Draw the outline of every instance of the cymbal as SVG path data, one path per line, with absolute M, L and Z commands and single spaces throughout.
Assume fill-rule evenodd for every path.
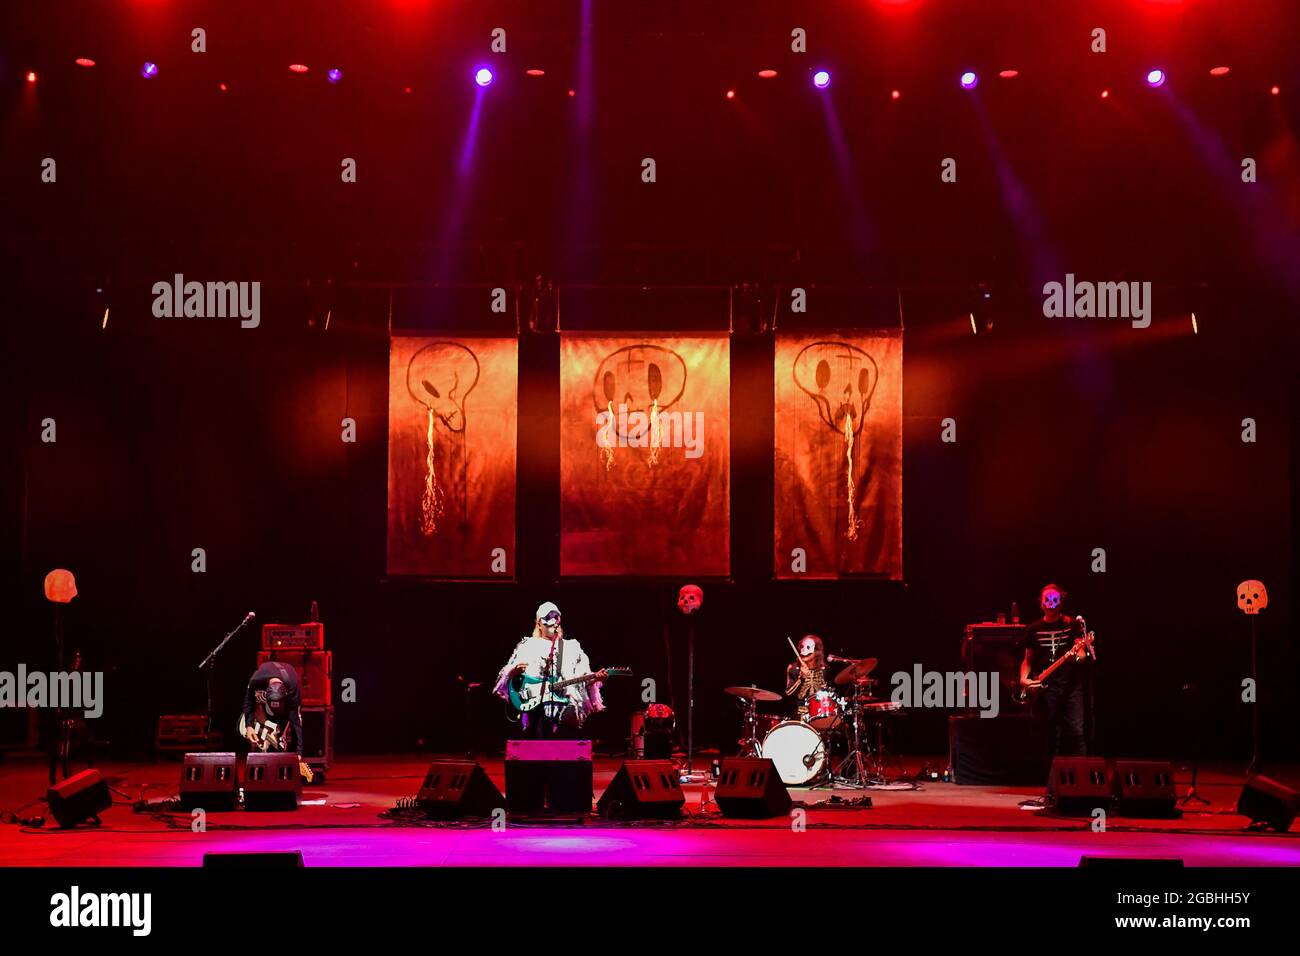
M 761 701 L 777 701 L 781 699 L 780 695 L 776 693 L 752 686 L 733 686 L 725 688 L 726 693 L 743 699 Z
M 856 660 L 836 675 L 834 681 L 835 685 L 843 685 L 868 676 L 878 665 L 878 658 L 871 657 L 864 659 Z

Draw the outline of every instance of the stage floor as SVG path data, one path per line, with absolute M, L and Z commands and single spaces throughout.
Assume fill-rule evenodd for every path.
M 1285 834 L 1242 831 L 1247 821 L 1233 812 L 1244 772 L 1231 765 L 1202 769 L 1198 790 L 1213 803 L 1174 820 L 1140 820 L 1111 815 L 1105 832 L 1094 832 L 1091 819 L 1054 817 L 1019 809 L 1018 802 L 1037 793 L 1032 787 L 964 787 L 930 781 L 908 789 L 871 789 L 872 808 L 840 808 L 826 802 L 833 796 L 849 800 L 863 791 L 791 789 L 792 799 L 805 804 L 805 830 L 783 817 L 767 821 L 725 821 L 712 807 L 701 808 L 700 786 L 687 787 L 687 820 L 667 823 L 510 819 L 505 830 L 494 830 L 484 821 L 410 824 L 378 816 L 418 790 L 430 758 L 415 756 L 346 758 L 337 762 L 323 785 L 304 787 L 302 808 L 291 813 L 209 812 L 206 832 L 192 832 L 190 814 L 135 813 L 131 801 L 165 799 L 179 788 L 180 763 L 99 764 L 117 793 L 100 826 L 61 831 L 51 821 L 41 830 L 0 824 L 0 864 L 11 866 L 198 866 L 204 853 L 301 850 L 307 866 L 515 866 L 524 865 L 669 866 L 1076 866 L 1083 855 L 1181 859 L 1189 866 L 1300 866 L 1300 828 Z M 13 759 L 0 762 L 0 811 L 13 812 L 45 794 L 47 773 L 42 761 Z M 597 798 L 622 762 L 617 757 L 596 760 Z M 1300 768 L 1270 768 L 1270 775 L 1295 787 Z M 501 759 L 482 761 L 498 786 L 504 787 Z M 46 812 L 38 802 L 19 813 L 26 818 Z M 908 759 L 905 768 L 915 770 L 923 761 Z

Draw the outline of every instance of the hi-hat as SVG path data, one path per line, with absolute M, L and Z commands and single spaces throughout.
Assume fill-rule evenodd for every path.
M 725 688 L 726 693 L 743 699 L 759 701 L 777 701 L 781 699 L 780 695 L 776 693 L 752 686 L 733 686 Z

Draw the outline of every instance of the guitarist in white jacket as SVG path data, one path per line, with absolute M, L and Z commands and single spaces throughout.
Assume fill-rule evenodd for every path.
M 544 690 L 551 679 L 566 680 L 591 673 L 590 661 L 578 641 L 564 638 L 559 609 L 553 602 L 545 602 L 537 608 L 533 633 L 522 639 L 499 674 L 494 690 L 498 696 L 509 699 L 511 682 L 530 679 Z M 541 738 L 575 737 L 588 716 L 604 709 L 599 681 L 571 684 L 560 692 L 568 700 L 564 703 L 548 700 L 522 715 L 526 736 Z

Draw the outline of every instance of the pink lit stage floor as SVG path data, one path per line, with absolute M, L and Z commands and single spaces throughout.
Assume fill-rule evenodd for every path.
M 792 789 L 791 797 L 806 804 L 806 829 L 799 831 L 784 817 L 766 821 L 726 820 L 701 804 L 700 787 L 687 787 L 689 819 L 672 823 L 615 823 L 593 818 L 583 822 L 512 818 L 500 833 L 481 821 L 413 825 L 381 819 L 378 814 L 419 789 L 429 757 L 357 757 L 337 762 L 323 785 L 305 787 L 301 809 L 288 813 L 209 812 L 207 833 L 192 833 L 189 815 L 133 813 L 127 798 L 161 799 L 177 791 L 181 767 L 177 762 L 99 765 L 117 791 L 114 807 L 102 816 L 102 827 L 26 829 L 13 824 L 0 825 L 0 866 L 199 866 L 204 853 L 301 850 L 307 866 L 497 866 L 582 864 L 609 866 L 1077 866 L 1082 855 L 1181 859 L 1189 866 L 1300 866 L 1300 829 L 1286 834 L 1243 831 L 1247 821 L 1234 813 L 1243 772 L 1234 766 L 1201 771 L 1199 791 L 1213 803 L 1173 820 L 1138 820 L 1111 815 L 1105 832 L 1093 832 L 1090 819 L 1051 817 L 1018 809 L 1018 802 L 1036 793 L 1032 787 L 966 787 L 930 782 L 917 789 L 866 791 L 875 805 L 867 810 L 829 806 L 830 791 Z M 45 765 L 38 760 L 0 762 L 0 809 L 14 812 L 45 793 Z M 617 758 L 600 758 L 596 768 L 596 797 L 620 766 Z M 505 786 L 500 758 L 482 761 L 499 787 Z M 1271 775 L 1294 787 L 1297 768 L 1273 769 Z M 45 813 L 39 802 L 19 815 Z M 836 790 L 839 797 L 852 798 L 858 791 Z

